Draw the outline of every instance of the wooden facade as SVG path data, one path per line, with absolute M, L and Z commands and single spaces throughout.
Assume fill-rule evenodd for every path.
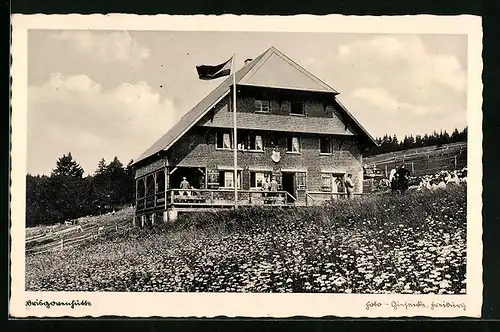
M 155 222 L 158 218 L 167 220 L 178 212 L 200 209 L 228 208 L 234 206 L 234 184 L 238 187 L 238 205 L 300 206 L 318 204 L 326 200 L 344 196 L 343 180 L 347 174 L 351 174 L 355 185 L 354 192 L 361 195 L 363 188 L 362 152 L 375 141 L 335 97 L 339 94 L 272 47 L 237 72 L 237 142 L 233 142 L 233 124 L 232 85 L 231 78 L 227 79 L 192 110 L 169 132 L 144 153 L 134 164 L 136 172 L 136 206 L 137 216 L 142 223 Z M 263 190 L 264 183 L 273 178 L 278 182 L 279 188 L 277 192 Z M 238 176 L 235 182 L 233 156 L 235 147 L 238 151 Z M 184 177 L 190 183 L 190 189 L 180 189 Z M 277 66 L 281 66 L 281 70 L 273 71 Z M 290 85 L 291 78 L 297 79 Z

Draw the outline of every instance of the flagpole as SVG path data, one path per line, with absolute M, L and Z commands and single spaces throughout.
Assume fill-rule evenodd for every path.
M 235 54 L 233 54 L 231 69 L 233 76 L 233 125 L 234 125 L 233 129 L 233 133 L 234 161 L 234 180 L 233 182 L 234 186 L 235 206 L 235 210 L 238 206 L 238 197 L 237 186 L 238 182 L 237 173 L 237 148 L 238 150 L 237 141 L 237 123 L 236 114 L 237 110 L 236 101 L 236 95 L 235 62 Z

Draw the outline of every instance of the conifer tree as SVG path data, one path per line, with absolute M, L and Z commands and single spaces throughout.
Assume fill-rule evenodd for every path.
M 67 155 L 63 155 L 56 163 L 56 167 L 52 172 L 48 185 L 48 195 L 53 201 L 53 209 L 56 213 L 55 216 L 58 222 L 64 221 L 60 219 L 73 219 L 81 216 L 85 208 L 85 192 L 81 190 L 84 183 L 83 175 L 84 171 L 82 167 L 72 157 L 71 152 Z

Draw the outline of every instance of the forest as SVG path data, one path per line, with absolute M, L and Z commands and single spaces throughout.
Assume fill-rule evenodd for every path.
M 44 175 L 35 176 L 28 174 L 26 180 L 26 227 L 59 223 L 88 215 L 94 215 L 109 212 L 114 208 L 118 208 L 133 203 L 135 190 L 134 175 L 130 166 L 132 161 L 125 167 L 116 156 L 109 164 L 103 158 L 99 162 L 97 168 L 93 174 L 84 177 L 84 170 L 72 156 L 69 152 L 57 160 L 55 169 L 51 172 L 50 176 Z
M 405 150 L 430 146 L 438 146 L 452 143 L 465 142 L 467 141 L 467 126 L 464 129 L 460 131 L 456 128 L 450 135 L 446 130 L 438 132 L 434 130 L 433 134 L 416 135 L 415 137 L 411 135 L 406 135 L 401 139 L 394 135 L 389 135 L 387 134 L 382 137 L 376 138 L 379 147 L 372 148 L 363 155 L 367 157 L 380 154 Z

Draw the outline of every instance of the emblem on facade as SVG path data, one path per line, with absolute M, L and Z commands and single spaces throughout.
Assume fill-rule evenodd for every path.
M 275 149 L 272 153 L 271 159 L 276 163 L 278 163 L 279 162 L 281 157 L 280 156 L 280 152 L 276 150 Z

